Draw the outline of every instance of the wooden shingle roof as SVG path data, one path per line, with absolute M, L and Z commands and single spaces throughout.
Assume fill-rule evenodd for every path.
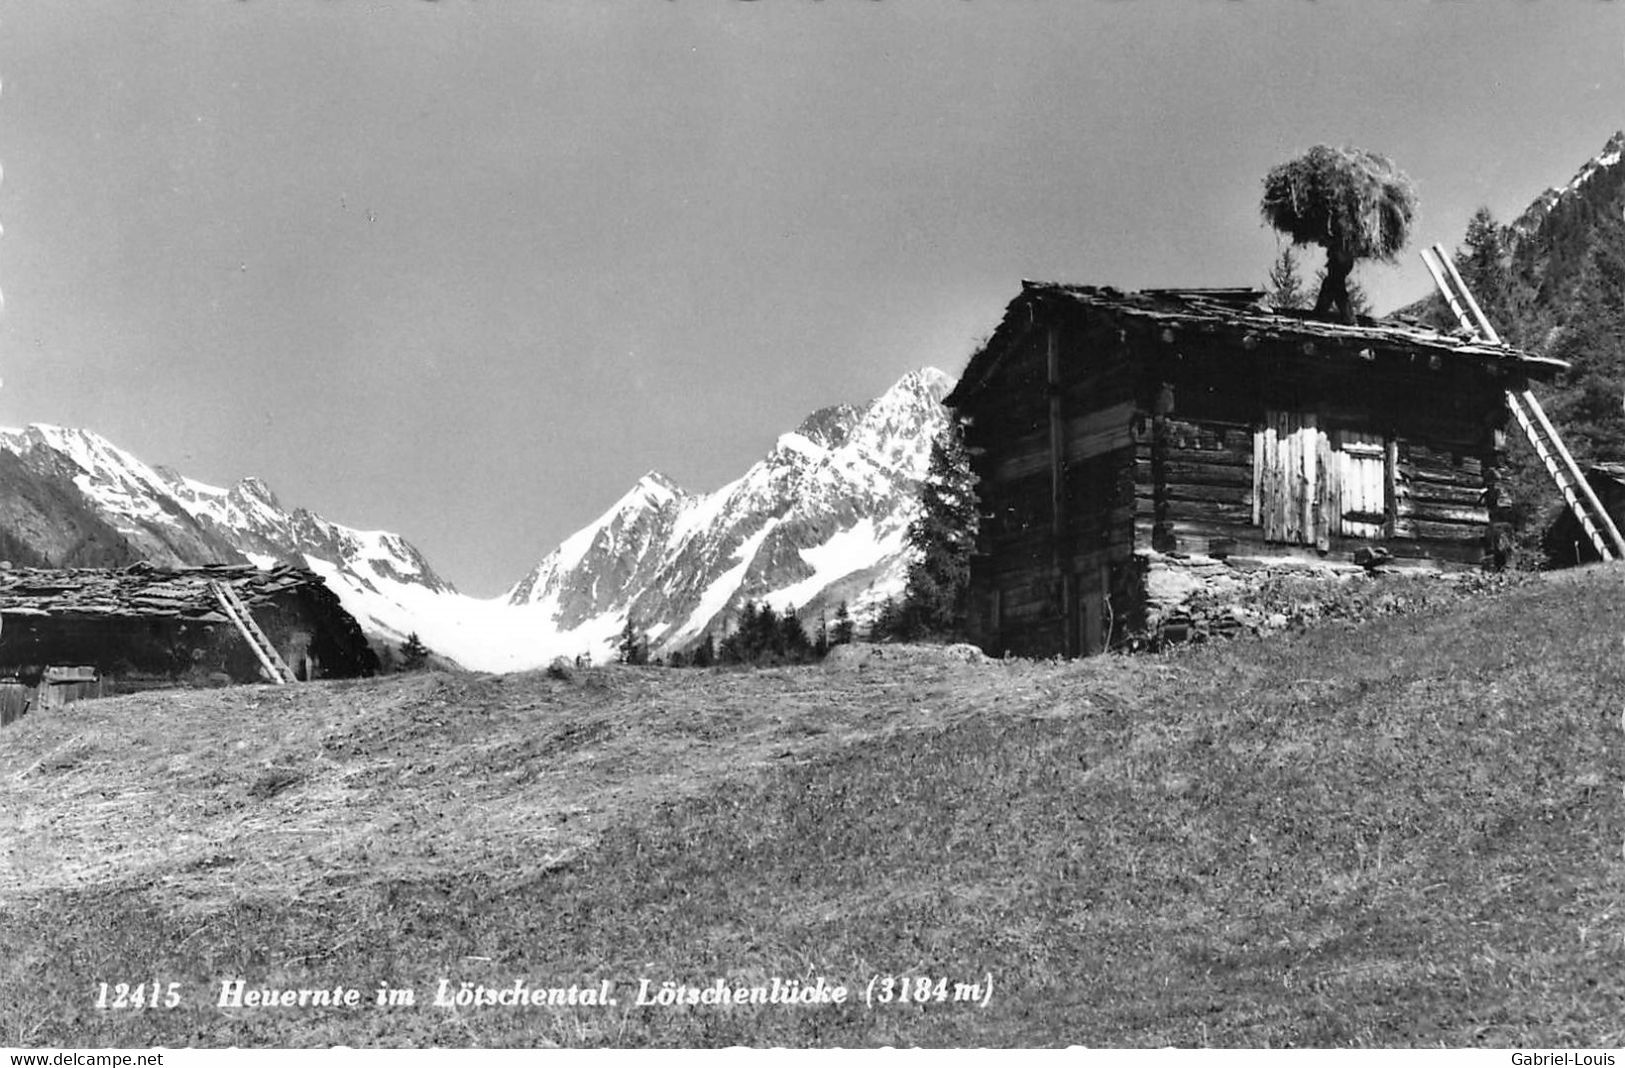
M 211 622 L 227 621 L 209 588 L 210 581 L 219 581 L 235 589 L 241 599 L 251 607 L 281 593 L 309 586 L 326 587 L 321 578 L 312 571 L 284 565 L 264 571 L 249 565 L 212 565 L 170 570 L 141 564 L 122 569 L 50 569 L 16 568 L 0 570 L 0 616 L 29 615 L 57 615 L 67 617 L 139 618 L 164 617 Z
M 1263 343 L 1311 344 L 1320 352 L 1396 351 L 1466 361 L 1545 379 L 1568 366 L 1566 362 L 1406 323 L 1363 319 L 1354 325 L 1320 318 L 1307 311 L 1271 309 L 1263 291 L 1244 288 L 1206 289 L 1152 289 L 1127 293 L 1110 287 L 1023 281 L 1023 292 L 1009 305 L 1003 321 L 987 344 L 973 357 L 956 387 L 943 402 L 952 407 L 963 403 L 990 379 L 1005 355 L 1018 345 L 1041 316 L 1040 308 L 1073 307 L 1111 317 L 1126 325 L 1171 332 L 1172 336 L 1195 334 L 1248 347 Z

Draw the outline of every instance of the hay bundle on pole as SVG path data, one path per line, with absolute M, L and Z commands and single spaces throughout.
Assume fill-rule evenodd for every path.
M 1392 262 L 1408 240 L 1417 200 L 1411 180 L 1384 156 L 1358 149 L 1317 145 L 1301 156 L 1272 168 L 1265 178 L 1261 210 L 1266 221 L 1298 244 L 1318 244 L 1327 250 L 1327 272 L 1315 305 L 1317 314 L 1333 314 L 1347 322 L 1354 321 L 1347 288 L 1350 273 L 1359 258 Z

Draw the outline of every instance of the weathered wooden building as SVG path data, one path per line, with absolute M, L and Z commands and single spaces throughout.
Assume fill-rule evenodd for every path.
M 1590 538 L 1584 531 L 1573 510 L 1565 507 L 1543 533 L 1542 545 L 1549 563 L 1560 568 L 1599 561 L 1600 556 Z M 1625 463 L 1597 463 L 1585 470 L 1585 477 L 1597 499 L 1613 520 L 1616 526 L 1625 529 Z
M 1159 628 L 1158 572 L 1177 568 L 1199 577 L 1172 585 L 1191 590 L 1222 570 L 1241 575 L 1278 565 L 1351 563 L 1360 547 L 1385 550 L 1396 561 L 1441 568 L 1493 566 L 1504 552 L 1507 530 L 1499 479 L 1507 416 L 1504 393 L 1564 367 L 1557 361 L 1410 326 L 1367 320 L 1349 326 L 1268 308 L 1261 292 L 1246 289 L 1121 292 L 1108 288 L 1028 283 L 946 400 L 964 424 L 983 514 L 971 579 L 971 630 L 987 652 L 1029 655 L 1084 655 Z
M 49 688 L 74 687 L 79 694 L 117 692 L 154 686 L 227 681 L 252 682 L 263 678 L 259 659 L 237 627 L 226 617 L 209 584 L 216 581 L 233 589 L 297 678 L 346 677 L 375 674 L 379 663 L 358 624 L 315 572 L 291 567 L 209 566 L 169 570 L 139 565 L 125 569 L 42 570 L 29 568 L 0 570 L 0 675 L 33 690 L 37 707 Z

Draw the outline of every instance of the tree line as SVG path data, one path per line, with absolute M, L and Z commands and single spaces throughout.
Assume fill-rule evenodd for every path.
M 793 605 L 779 611 L 766 601 L 749 600 L 742 606 L 732 627 L 719 642 L 710 631 L 691 647 L 674 651 L 663 657 L 651 657 L 648 640 L 630 615 L 617 642 L 616 663 L 633 666 L 648 665 L 701 668 L 722 665 L 774 666 L 807 663 L 821 659 L 834 645 L 849 644 L 855 639 L 855 624 L 846 601 L 839 603 L 832 622 L 821 612 L 816 634 L 809 635 Z

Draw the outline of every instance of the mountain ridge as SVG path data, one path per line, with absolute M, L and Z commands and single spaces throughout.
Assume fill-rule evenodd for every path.
M 855 598 L 862 612 L 901 592 L 902 539 L 929 456 L 929 444 L 947 420 L 939 402 L 953 383 L 944 372 L 931 368 L 912 372 L 867 406 L 841 405 L 820 408 L 784 435 L 742 476 L 707 494 L 691 494 L 665 479 L 652 487 L 647 476 L 615 505 L 541 561 L 508 595 L 514 605 L 543 605 L 573 627 L 602 624 L 609 615 L 647 621 L 652 646 L 671 652 L 700 639 L 721 614 L 739 609 L 745 599 L 762 599 L 781 607 L 829 611 L 844 597 L 824 596 L 837 581 L 885 559 L 891 562 L 883 592 Z M 837 557 L 818 553 L 844 534 Z
M 459 593 L 406 538 L 391 531 L 352 528 L 300 507 L 287 507 L 266 482 L 250 475 L 225 488 L 193 479 L 172 467 L 149 464 L 92 431 L 44 424 L 0 430 L 0 484 L 9 502 L 0 508 L 0 544 L 20 566 L 121 566 L 143 560 L 163 567 L 213 563 L 296 564 L 317 570 L 376 641 L 389 646 L 414 632 L 434 650 L 471 668 L 500 671 L 536 667 L 560 655 L 606 659 L 629 619 L 657 653 L 675 651 L 723 631 L 746 599 L 797 607 L 806 621 L 846 600 L 860 620 L 901 591 L 907 562 L 904 540 L 934 437 L 947 420 L 940 403 L 953 381 L 942 371 L 929 367 L 910 373 L 867 405 L 833 404 L 810 413 L 739 477 L 708 493 L 692 493 L 652 468 L 593 521 L 563 540 L 502 595 L 481 599 Z

